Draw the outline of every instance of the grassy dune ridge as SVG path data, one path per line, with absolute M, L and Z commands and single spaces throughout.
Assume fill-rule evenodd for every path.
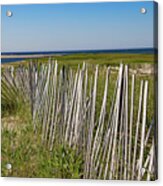
M 116 65 L 116 66 L 121 62 L 125 64 L 129 64 L 133 67 L 141 66 L 143 64 L 153 64 L 157 63 L 157 56 L 153 54 L 110 54 L 104 54 L 106 53 L 96 54 L 90 53 L 84 54 L 84 53 L 82 54 L 75 54 L 65 55 L 55 56 L 55 55 L 51 57 L 52 59 L 56 60 L 60 63 L 66 65 L 77 66 L 75 65 L 82 64 L 84 60 L 87 63 L 91 64 L 110 65 Z M 45 64 L 48 60 L 47 56 L 43 58 L 33 59 L 35 61 L 41 62 L 45 62 Z M 21 64 L 21 62 L 12 62 L 14 63 L 10 63 L 2 64 L 2 66 L 14 65 L 18 66 L 17 65 Z M 31 61 L 27 59 L 22 63 L 24 64 L 28 64 L 28 61 Z

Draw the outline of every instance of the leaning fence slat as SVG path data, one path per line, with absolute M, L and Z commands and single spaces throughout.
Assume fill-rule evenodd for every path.
M 144 94 L 143 111 L 142 125 L 141 134 L 141 141 L 140 150 L 139 163 L 138 176 L 138 180 L 141 180 L 142 174 L 142 166 L 143 162 L 144 150 L 144 143 L 145 133 L 146 117 L 147 107 L 147 103 L 148 87 L 148 81 L 145 81 Z
M 90 120 L 90 124 L 88 136 L 87 154 L 86 157 L 87 155 L 87 162 L 88 166 L 86 176 L 87 178 L 88 176 L 90 172 L 89 173 L 90 169 L 89 171 L 90 167 L 89 169 L 90 162 L 89 164 L 90 161 L 91 149 L 93 134 L 95 119 L 95 111 L 96 99 L 97 87 L 98 71 L 98 64 L 96 67 L 94 80 L 93 95 L 92 100 L 92 104 Z
M 149 129 L 148 129 L 145 139 L 145 141 L 144 145 L 146 146 L 148 142 L 148 140 L 150 136 L 150 134 L 154 124 L 154 119 L 153 119 L 151 124 L 150 125 Z
M 139 131 L 140 120 L 142 107 L 143 93 L 143 85 L 144 83 L 142 79 L 140 86 L 139 102 L 138 109 L 137 121 L 136 126 L 135 140 L 134 145 L 133 159 L 132 162 L 132 179 L 134 179 L 135 175 L 135 167 L 136 159 L 137 151 L 137 147 Z
M 52 104 L 53 102 L 52 106 L 52 110 L 51 123 L 49 137 L 49 148 L 51 146 L 52 136 L 54 128 L 55 123 L 54 122 L 54 114 L 56 110 L 56 106 L 55 102 L 56 104 L 57 89 L 57 75 L 58 65 L 56 61 L 55 64 L 55 69 L 53 79 L 53 100 Z
M 118 123 L 119 119 L 120 105 L 120 100 L 121 92 L 122 84 L 121 86 L 122 82 L 123 66 L 122 64 L 121 64 L 119 72 L 119 79 L 117 93 L 116 109 L 117 110 L 116 112 L 115 127 L 114 136 L 113 143 L 112 154 L 111 158 L 110 171 L 109 178 L 112 179 L 113 173 L 115 166 L 115 160 L 116 162 L 115 158 L 117 141 L 117 137 Z
M 110 68 L 108 67 L 106 74 L 105 88 L 104 91 L 103 101 L 100 114 L 99 119 L 98 128 L 97 126 L 96 133 L 94 139 L 93 145 L 91 153 L 90 171 L 91 173 L 90 172 L 90 177 L 92 177 L 93 169 L 95 169 L 95 161 L 94 163 L 95 152 L 95 150 L 97 154 L 98 153 L 100 145 L 101 137 L 103 131 L 104 125 L 104 121 L 106 109 L 107 94 L 108 92 L 108 81 Z
M 132 149 L 132 135 L 133 121 L 133 117 L 134 101 L 134 93 L 135 79 L 135 75 L 132 75 L 132 80 L 131 95 L 131 100 L 130 115 L 130 127 L 129 131 L 130 129 L 129 136 L 129 144 L 128 159 L 128 180 L 130 179 L 131 173 L 131 169 L 132 171 L 131 166 L 131 161 L 132 151 L 131 153 Z
M 125 155 L 124 160 L 124 177 L 123 177 L 125 181 L 127 178 L 127 166 L 128 150 L 128 66 L 125 66 L 125 75 L 126 83 L 125 81 L 126 85 L 126 89 L 125 104 L 125 153 L 124 157 Z
M 152 167 L 154 155 L 154 139 L 153 137 L 152 144 L 152 148 L 151 146 L 152 149 L 151 150 L 150 159 L 148 171 L 147 176 L 147 181 L 150 181 L 152 172 Z
M 78 70 L 76 73 L 74 85 L 73 89 L 73 93 L 70 106 L 69 114 L 67 124 L 66 132 L 65 137 L 65 141 L 69 141 L 68 140 L 69 133 L 70 131 L 69 132 L 70 128 L 72 115 L 74 104 L 75 97 L 76 93 L 77 84 L 78 74 Z

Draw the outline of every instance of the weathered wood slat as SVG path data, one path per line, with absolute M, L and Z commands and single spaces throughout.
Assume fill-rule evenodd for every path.
M 139 102 L 138 111 L 137 119 L 136 128 L 135 136 L 134 149 L 133 155 L 132 166 L 132 180 L 134 179 L 136 175 L 135 174 L 136 170 L 135 172 L 136 157 L 137 156 L 138 140 L 140 121 L 142 108 L 143 92 L 143 87 L 144 83 L 142 79 L 140 86 Z
M 144 94 L 144 96 L 143 101 L 144 99 L 143 106 L 142 124 L 141 135 L 141 141 L 140 150 L 139 163 L 138 176 L 138 180 L 141 180 L 142 176 L 142 168 L 144 153 L 144 144 L 145 134 L 146 118 L 147 108 L 147 104 L 148 88 L 148 81 L 145 81 Z

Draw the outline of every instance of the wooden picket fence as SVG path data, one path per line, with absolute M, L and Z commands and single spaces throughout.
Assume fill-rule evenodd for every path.
M 50 151 L 55 150 L 56 143 L 66 145 L 78 151 L 76 152 L 82 154 L 84 163 L 84 174 L 83 178 L 88 179 L 144 180 L 153 180 L 157 178 L 157 167 L 156 144 L 154 135 L 155 119 L 152 120 L 149 127 L 146 122 L 147 114 L 149 83 L 147 80 L 140 80 L 139 101 L 135 104 L 135 81 L 136 75 L 132 74 L 129 77 L 129 71 L 127 65 L 120 64 L 118 71 L 116 72 L 117 78 L 114 89 L 109 110 L 107 108 L 109 84 L 109 80 L 112 69 L 111 67 L 102 67 L 106 73 L 104 89 L 101 107 L 98 118 L 96 107 L 99 72 L 100 69 L 98 65 L 93 68 L 84 63 L 76 69 L 68 67 L 60 67 L 57 62 L 49 61 L 49 63 L 38 64 L 30 62 L 29 66 L 21 66 L 16 68 L 12 67 L 4 69 L 2 72 L 1 84 L 2 82 L 2 100 L 9 100 L 14 96 L 18 99 L 23 98 L 23 101 L 30 103 L 33 125 L 35 134 L 41 133 L 42 142 Z M 138 105 L 136 122 L 134 120 L 134 104 Z M 129 93 L 129 83 L 131 80 L 131 90 Z M 89 73 L 89 68 L 92 68 L 92 74 Z

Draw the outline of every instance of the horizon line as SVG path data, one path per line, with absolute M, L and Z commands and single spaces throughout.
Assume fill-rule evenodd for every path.
M 43 50 L 38 51 L 40 50 L 36 51 L 28 51 L 30 50 L 22 51 L 1 51 L 1 55 L 3 53 L 17 53 L 30 52 L 34 52 L 32 53 L 37 52 L 78 52 L 82 51 L 80 52 L 85 51 L 110 51 L 115 50 L 113 51 L 118 50 L 116 51 L 121 50 L 138 50 L 149 49 L 158 50 L 158 48 L 156 47 L 136 47 L 134 48 L 114 48 L 110 49 L 112 48 L 108 49 L 76 49 L 72 50 L 74 49 L 70 50 L 47 50 L 41 51 Z

